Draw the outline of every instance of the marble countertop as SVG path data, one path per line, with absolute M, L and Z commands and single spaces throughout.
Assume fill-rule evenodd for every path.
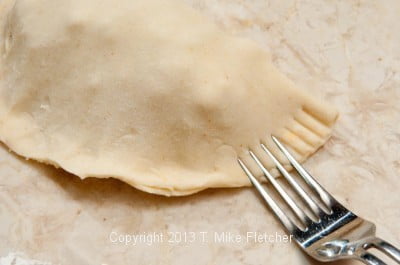
M 310 172 L 343 203 L 358 214 L 376 223 L 378 235 L 400 246 L 400 103 L 400 19 L 400 2 L 394 0 L 340 1 L 196 0 L 185 1 L 232 33 L 256 40 L 271 53 L 274 63 L 292 79 L 306 89 L 336 105 L 341 114 L 330 141 L 305 164 Z M 80 179 L 57 169 L 19 158 L 0 146 L 0 258 L 0 265 L 6 265 L 9 260 L 17 259 L 13 253 L 22 252 L 20 259 L 32 260 L 28 264 L 46 264 L 31 259 L 46 261 L 52 264 L 231 264 L 317 264 L 299 251 L 294 243 L 276 242 L 218 242 L 213 235 L 238 235 L 243 237 L 252 232 L 283 235 L 283 230 L 273 216 L 260 202 L 253 189 L 211 189 L 189 197 L 169 198 L 143 193 L 117 180 Z M 165 235 L 164 242 L 141 242 L 125 244 L 126 238 L 121 236 L 146 234 L 151 238 L 153 232 Z M 202 238 L 202 233 L 207 236 L 207 243 Z M 340 264 L 359 264 L 353 261 Z M 178 240 L 178 236 L 187 238 Z

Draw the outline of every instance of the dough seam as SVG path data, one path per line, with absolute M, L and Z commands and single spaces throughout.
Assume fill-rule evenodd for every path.
M 324 115 L 324 110 L 314 110 L 314 113 L 306 111 L 306 107 L 303 106 L 298 113 L 294 114 L 292 122 L 285 126 L 281 135 L 280 136 L 281 140 L 299 156 L 307 157 L 313 153 L 330 137 L 332 124 L 338 119 L 338 113 L 333 113 L 332 118 L 327 121 L 323 121 L 317 118 L 318 114 Z

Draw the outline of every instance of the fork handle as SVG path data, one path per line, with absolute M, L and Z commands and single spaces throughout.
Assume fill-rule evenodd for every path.
M 369 237 L 364 240 L 361 244 L 362 248 L 366 250 L 370 248 L 375 248 L 386 254 L 386 255 L 390 257 L 394 260 L 399 264 L 400 264 L 400 250 L 395 247 L 391 244 L 384 240 L 377 237 Z M 367 252 L 363 251 L 362 251 L 359 256 L 360 259 L 367 264 L 375 265 L 384 265 L 385 263 L 375 256 Z
M 400 250 L 391 244 L 384 240 L 377 237 L 373 237 L 366 243 L 371 245 L 370 246 L 370 247 L 374 247 L 379 250 L 381 251 L 390 257 L 394 260 L 399 264 L 400 264 Z M 368 245 L 366 246 L 369 247 Z
M 374 255 L 365 251 L 363 251 L 357 255 L 357 259 L 358 259 L 364 263 L 368 265 L 388 265 L 380 259 Z

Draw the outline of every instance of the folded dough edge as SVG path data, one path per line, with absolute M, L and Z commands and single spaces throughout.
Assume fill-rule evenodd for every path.
M 29 136 L 37 128 L 27 128 L 28 120 L 32 118 L 27 114 L 1 122 L 0 136 L 2 141 L 10 148 L 19 155 L 59 167 L 82 178 L 93 177 L 103 178 L 114 177 L 119 179 L 141 190 L 153 193 L 169 196 L 178 196 L 191 194 L 207 188 L 234 187 L 249 186 L 250 183 L 245 175 L 241 171 L 237 171 L 238 176 L 228 176 L 220 172 L 206 174 L 189 171 L 187 172 L 183 170 L 177 173 L 183 175 L 194 175 L 187 178 L 184 183 L 180 182 L 181 179 L 171 180 L 166 176 L 165 182 L 150 183 L 151 176 L 146 176 L 146 173 L 133 173 L 142 175 L 134 176 L 127 174 L 122 169 L 119 173 L 113 163 L 104 160 L 96 162 L 101 168 L 97 172 L 91 171 L 91 173 L 87 174 L 90 170 L 85 168 L 85 163 L 81 164 L 75 164 L 81 161 L 54 160 L 47 157 L 43 157 L 41 153 L 27 147 L 32 145 L 32 140 Z M 303 103 L 297 112 L 293 113 L 286 124 L 275 133 L 275 136 L 282 140 L 293 152 L 296 158 L 302 162 L 324 144 L 331 134 L 332 127 L 338 115 L 336 110 L 328 105 L 319 101 L 305 93 L 300 92 Z M 287 162 L 272 143 L 268 134 L 262 139 L 254 139 L 265 143 L 285 166 L 289 166 Z M 247 147 L 243 147 L 241 151 L 233 155 L 238 155 L 246 161 L 255 174 L 260 175 L 260 171 L 249 158 L 245 151 Z M 7 134 L 6 132 L 20 131 L 25 129 L 27 133 L 24 137 L 17 137 L 12 134 Z M 5 10 L 11 6 L 12 1 L 4 1 L 2 6 L 0 6 L 0 12 L 5 12 Z M 272 168 L 272 163 L 266 160 L 265 162 L 268 168 Z M 257 154 L 257 146 L 250 146 Z M 287 79 L 288 84 L 294 87 L 293 83 Z M 112 174 L 108 174 L 103 172 L 115 172 Z M 0 72 L 0 80 L 3 73 Z

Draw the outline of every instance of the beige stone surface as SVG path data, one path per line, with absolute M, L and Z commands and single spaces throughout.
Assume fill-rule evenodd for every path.
M 276 65 L 297 83 L 335 104 L 341 113 L 331 140 L 305 164 L 327 189 L 352 210 L 377 224 L 378 235 L 400 246 L 400 194 L 400 125 L 400 36 L 398 32 L 400 5 L 397 1 L 278 1 L 188 0 L 189 4 L 209 16 L 227 30 L 256 40 L 271 52 Z M 109 237 L 112 231 L 125 234 L 138 234 L 146 232 L 210 232 L 225 232 L 244 235 L 251 230 L 271 234 L 282 233 L 282 228 L 260 201 L 252 189 L 213 189 L 185 198 L 166 198 L 140 192 L 116 180 L 89 179 L 82 181 L 74 176 L 48 166 L 24 160 L 10 153 L 2 146 L 0 153 L 0 257 L 12 252 L 22 251 L 29 258 L 59 264 L 288 264 L 316 264 L 301 253 L 294 244 L 275 243 L 263 244 L 259 243 L 229 244 L 210 242 L 204 245 L 200 240 L 180 244 L 128 245 L 111 243 Z M 355 262 L 343 262 L 337 264 L 359 264 Z

